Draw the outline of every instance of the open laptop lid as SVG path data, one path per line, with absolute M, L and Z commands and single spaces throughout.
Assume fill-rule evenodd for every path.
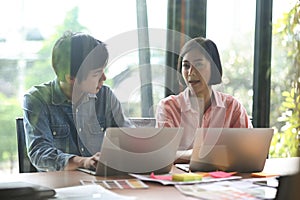
M 196 135 L 192 154 L 190 162 L 190 171 L 212 171 L 219 170 L 226 171 L 249 172 L 255 172 L 262 171 L 264 167 L 265 161 L 268 156 L 270 144 L 272 139 L 274 130 L 270 128 L 210 128 L 206 129 L 198 129 Z
M 106 176 L 133 173 L 149 173 L 153 172 L 161 174 L 164 173 L 169 173 L 175 159 L 177 150 L 183 133 L 183 128 L 155 128 L 151 127 L 143 128 L 125 128 L 108 128 L 105 134 L 102 146 L 100 160 L 98 163 L 96 171 L 96 175 Z

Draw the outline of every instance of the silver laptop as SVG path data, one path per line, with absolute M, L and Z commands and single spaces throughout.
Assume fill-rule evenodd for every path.
M 125 128 L 107 128 L 103 141 L 101 152 L 100 160 L 97 165 L 96 171 L 91 174 L 102 176 L 121 175 L 131 173 L 149 173 L 153 172 L 159 174 L 169 173 L 171 169 L 176 156 L 176 152 L 178 148 L 183 132 L 183 128 L 156 128 L 152 127 L 136 128 Z
M 243 172 L 258 172 L 263 170 L 266 159 L 268 156 L 270 145 L 273 135 L 274 130 L 270 128 L 209 128 L 207 129 L 198 129 L 196 135 L 192 154 L 189 167 L 191 171 L 213 171 L 217 170 Z

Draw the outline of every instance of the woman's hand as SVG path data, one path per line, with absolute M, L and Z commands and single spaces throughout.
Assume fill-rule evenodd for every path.
M 189 163 L 190 161 L 190 160 L 192 153 L 193 150 L 191 149 L 189 150 L 180 150 L 176 152 L 176 158 L 174 163 L 176 164 L 179 163 Z

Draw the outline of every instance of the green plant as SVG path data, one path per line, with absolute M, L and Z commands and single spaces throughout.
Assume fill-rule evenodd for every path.
M 22 115 L 22 111 L 20 107 L 20 105 L 17 99 L 13 97 L 8 97 L 1 93 L 0 94 L 0 128 L 1 126 L 0 133 L 0 163 L 3 162 L 9 162 L 10 167 L 12 172 L 12 170 L 14 165 L 14 162 L 17 158 L 17 139 L 16 135 L 15 118 Z
M 285 157 L 300 156 L 299 149 L 300 120 L 300 52 L 300 2 L 298 1 L 289 13 L 285 14 L 282 20 L 281 24 L 284 24 L 284 27 L 277 26 L 278 34 L 285 40 L 281 42 L 287 53 L 287 58 L 291 61 L 288 67 L 288 77 L 290 78 L 287 82 L 291 89 L 283 92 L 282 95 L 284 99 L 279 109 L 282 113 L 280 117 L 278 118 L 278 122 L 282 125 L 275 134 L 273 139 L 272 144 L 270 151 L 271 157 Z
M 79 14 L 79 8 L 75 7 L 68 12 L 67 12 L 64 20 L 62 24 L 58 25 L 55 32 L 51 37 L 47 38 L 47 40 L 43 41 L 43 46 L 37 55 L 39 59 L 34 61 L 33 64 L 27 66 L 25 80 L 25 89 L 29 89 L 31 86 L 40 84 L 44 82 L 49 81 L 55 78 L 55 74 L 51 66 L 51 59 L 52 49 L 54 44 L 58 38 L 62 36 L 65 31 L 82 32 L 87 31 L 87 28 L 80 24 L 78 20 Z

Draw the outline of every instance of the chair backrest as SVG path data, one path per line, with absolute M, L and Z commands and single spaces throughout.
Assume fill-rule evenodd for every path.
M 155 127 L 156 121 L 156 119 L 154 118 L 129 118 L 129 119 L 133 125 L 134 124 L 137 127 Z
M 37 170 L 32 164 L 29 159 L 27 152 L 25 137 L 25 133 L 24 129 L 23 118 L 16 118 L 16 125 L 17 135 L 18 155 L 19 167 L 19 171 L 20 173 L 37 172 Z

